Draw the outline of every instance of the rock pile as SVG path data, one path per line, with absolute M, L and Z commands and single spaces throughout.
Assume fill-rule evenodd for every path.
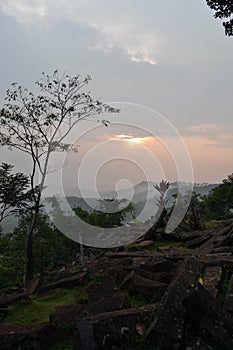
M 171 349 L 190 350 L 233 349 L 233 223 L 218 230 L 199 234 L 195 233 L 186 235 L 179 249 L 170 248 L 157 251 L 134 250 L 118 252 L 108 251 L 103 255 L 88 263 L 84 268 L 75 266 L 48 274 L 34 283 L 25 290 L 20 290 L 11 296 L 1 295 L 0 300 L 0 310 L 3 320 L 0 326 L 0 349 L 49 349 L 63 341 L 67 334 L 72 338 L 72 348 L 78 350 L 113 349 Z M 9 306 L 24 298 L 30 298 L 31 293 L 42 295 L 64 288 L 72 288 L 84 285 L 89 296 L 88 300 L 80 298 L 73 304 L 57 308 L 55 313 L 50 315 L 48 322 L 44 323 L 27 325 L 14 325 L 4 322 L 4 318 L 7 314 Z M 146 249 L 145 241 L 141 246 Z

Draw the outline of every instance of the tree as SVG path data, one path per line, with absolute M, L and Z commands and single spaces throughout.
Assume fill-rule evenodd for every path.
M 22 173 L 19 172 L 14 174 L 11 173 L 13 166 L 3 162 L 0 166 L 0 222 L 5 218 L 13 214 L 17 215 L 24 212 L 29 206 L 30 195 L 28 191 L 29 181 L 28 177 Z
M 34 239 L 34 259 L 35 257 L 34 272 L 37 274 L 43 273 L 45 269 L 54 267 L 58 263 L 62 261 L 70 262 L 71 259 L 75 259 L 77 254 L 78 244 L 71 240 L 61 233 L 49 223 L 48 218 L 44 215 L 40 214 L 37 221 L 36 232 Z M 0 288 L 14 285 L 23 282 L 25 261 L 25 253 L 27 246 L 27 234 L 32 218 L 33 213 L 30 213 L 21 217 L 17 226 L 14 231 L 10 233 L 2 234 L 0 229 L 0 249 L 1 253 L 0 258 Z
M 215 11 L 215 13 L 214 17 L 216 18 L 223 19 L 225 18 L 230 19 L 226 22 L 223 22 L 223 25 L 225 29 L 225 35 L 230 36 L 232 36 L 233 34 L 233 18 L 231 18 L 231 17 L 233 13 L 233 0 L 205 0 L 207 1 L 207 5 L 213 10 Z
M 157 207 L 157 211 L 155 215 L 155 222 L 152 227 L 148 230 L 144 236 L 144 238 L 149 239 L 153 239 L 159 228 L 164 228 L 166 225 L 166 220 L 167 214 L 168 212 L 166 207 L 168 190 L 170 185 L 168 181 L 163 180 L 158 184 L 156 184 L 153 186 L 158 193 L 159 193 L 159 197 L 156 201 Z
M 89 120 L 95 118 L 98 114 L 118 112 L 120 111 L 98 100 L 94 100 L 88 92 L 83 92 L 83 88 L 91 81 L 89 76 L 83 78 L 79 75 L 74 76 L 64 75 L 60 76 L 56 70 L 51 76 L 42 73 L 42 79 L 35 83 L 40 93 L 36 95 L 32 92 L 16 83 L 12 84 L 12 88 L 7 90 L 4 106 L 0 112 L 0 145 L 7 146 L 11 149 L 16 149 L 28 155 L 31 160 L 30 187 L 34 204 L 33 217 L 28 233 L 26 267 L 25 280 L 30 281 L 33 277 L 33 233 L 36 227 L 41 204 L 41 196 L 49 169 L 49 163 L 50 157 L 53 152 L 65 152 L 72 149 L 72 145 L 66 144 L 64 140 L 76 124 L 84 120 Z M 36 177 L 39 172 L 41 178 L 40 183 L 36 185 Z M 107 121 L 103 119 L 102 123 L 107 126 Z
M 128 213 L 133 217 L 134 206 L 130 203 L 126 206 L 125 205 L 126 199 L 116 200 L 118 199 L 105 199 L 99 201 L 97 209 L 92 210 L 94 211 L 89 212 L 79 207 L 73 209 L 76 214 L 84 221 L 91 225 L 99 227 L 107 228 L 111 228 L 115 227 L 122 226 L 125 219 Z
M 206 197 L 203 202 L 203 204 L 204 214 L 207 219 L 221 219 L 228 216 L 232 212 L 233 206 L 233 174 L 232 174 L 227 177 L 227 178 L 223 180 L 222 184 L 221 184 L 213 189 Z
M 178 230 L 185 231 L 201 231 L 205 229 L 205 223 L 203 217 L 203 201 L 201 195 L 194 192 L 192 192 L 189 205 L 187 210 L 183 218 L 178 227 Z M 189 196 L 189 193 L 185 194 L 178 193 L 172 196 L 177 200 L 177 204 L 183 207 Z M 172 212 L 175 205 L 175 202 L 170 209 L 168 214 L 169 216 Z

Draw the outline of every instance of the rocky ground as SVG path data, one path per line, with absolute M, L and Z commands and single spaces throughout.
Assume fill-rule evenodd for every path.
M 173 349 L 190 350 L 233 349 L 233 223 L 229 222 L 221 227 L 211 231 L 186 233 L 176 236 L 177 242 L 173 244 L 166 243 L 154 250 L 154 242 L 142 241 L 129 247 L 123 251 L 105 251 L 92 259 L 83 267 L 77 264 L 73 266 L 61 266 L 56 270 L 46 272 L 25 289 L 19 287 L 2 291 L 0 298 L 0 349 L 78 349 L 83 350 L 106 349 Z M 49 297 L 62 290 L 79 290 L 73 302 L 55 308 L 54 312 L 50 314 L 46 322 L 39 322 L 37 318 L 29 324 L 8 323 L 15 307 L 26 300 L 28 305 L 38 298 Z

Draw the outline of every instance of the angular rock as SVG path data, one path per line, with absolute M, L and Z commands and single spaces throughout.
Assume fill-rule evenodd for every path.
M 224 305 L 225 310 L 229 311 L 232 315 L 233 313 L 233 274 L 230 279 L 228 288 L 225 300 Z
M 73 288 L 82 284 L 86 275 L 86 273 L 80 273 L 73 276 L 65 278 L 60 279 L 57 281 L 43 284 L 38 288 L 37 292 L 40 294 L 45 293 L 51 290 L 62 288 Z
M 206 267 L 204 270 L 203 275 L 204 287 L 215 299 L 218 294 L 219 290 L 218 290 L 222 277 L 222 267 L 220 266 L 213 266 L 211 267 Z
M 175 343 L 177 347 L 181 344 L 183 337 L 186 311 L 183 305 L 183 301 L 189 294 L 192 288 L 191 286 L 195 283 L 202 272 L 203 266 L 196 258 L 186 258 L 180 265 L 171 283 L 167 289 L 159 305 L 155 320 L 151 325 L 147 333 L 147 339 L 149 343 L 162 348 L 171 348 L 171 350 Z
M 167 284 L 166 284 L 148 279 L 136 274 L 133 270 L 124 281 L 121 287 L 122 289 L 127 288 L 128 291 L 134 295 L 139 296 L 145 297 L 153 302 L 159 301 L 162 296 L 167 288 Z
M 147 241 L 142 241 L 138 243 L 132 244 L 134 245 L 126 246 L 126 247 L 128 251 L 136 251 L 141 249 L 144 248 L 148 247 L 154 244 L 154 241 L 150 240 L 145 240 Z
M 209 240 L 213 235 L 213 233 L 208 233 L 210 234 L 204 234 L 200 237 L 195 238 L 185 243 L 185 246 L 190 249 L 193 249 L 199 247 Z
M 150 280 L 159 282 L 167 284 L 170 283 L 173 276 L 172 273 L 164 272 L 154 272 L 156 273 L 150 272 L 140 267 L 137 268 L 136 267 L 134 271 L 139 275 L 146 278 L 150 279 Z
M 74 349 L 81 350 L 95 350 L 97 349 L 94 332 L 94 328 L 91 322 L 88 321 L 84 319 L 81 319 L 76 322 L 75 342 L 75 346 Z
M 26 349 L 47 349 L 57 341 L 61 338 L 62 334 L 55 331 L 56 327 L 49 323 L 44 323 L 33 325 L 20 325 L 6 324 L 2 323 L 4 324 L 0 324 L 0 350 Z
M 232 336 L 233 332 L 233 317 L 225 311 L 212 295 L 201 285 L 197 282 L 196 286 L 187 298 L 183 302 L 183 304 L 187 310 L 189 323 L 194 326 L 199 326 L 201 331 L 205 334 L 209 334 L 209 339 L 207 335 L 206 340 L 211 346 L 212 342 L 219 344 L 219 348 L 226 350 L 233 350 L 233 340 Z
M 156 310 L 157 304 L 150 304 L 134 309 L 127 309 L 104 313 L 77 320 L 76 327 L 75 350 L 77 350 L 111 349 L 114 345 L 121 349 L 129 337 L 134 337 L 138 335 L 136 328 L 138 322 L 142 323 L 147 321 Z
M 113 277 L 111 276 L 110 276 L 107 278 L 102 282 L 96 282 L 90 283 L 86 289 L 89 295 L 90 301 L 95 301 L 109 297 L 113 296 L 116 292 L 117 290 L 116 283 Z
M 176 265 L 172 262 L 169 260 L 165 260 L 163 259 L 159 261 L 150 261 L 143 264 L 140 267 L 145 270 L 154 273 L 161 272 L 165 272 L 170 273 L 175 271 L 176 269 Z
M 52 324 L 58 326 L 60 326 L 68 324 L 72 325 L 75 321 L 75 317 L 79 309 L 83 307 L 83 305 L 81 304 L 77 304 L 73 305 L 67 305 L 62 307 L 56 308 L 56 313 L 49 315 L 49 319 Z
M 13 304 L 14 303 L 21 300 L 28 298 L 28 294 L 25 292 L 23 293 L 17 294 L 9 296 L 0 296 L 0 307 L 3 308 Z
M 123 281 L 127 274 L 127 273 L 126 269 L 123 270 L 122 266 L 113 266 L 108 269 L 106 275 L 108 276 L 112 276 L 114 280 L 115 280 L 117 285 L 120 285 Z
M 214 231 L 211 238 L 207 241 L 199 248 L 199 252 L 206 253 L 210 252 L 214 247 L 220 247 L 222 243 L 225 239 L 227 235 L 231 232 L 233 228 L 233 224 L 231 224 L 219 230 Z
M 120 294 L 118 294 L 113 296 L 103 299 L 105 300 L 101 299 L 91 304 L 82 307 L 77 311 L 76 315 L 76 319 L 90 316 L 117 310 L 121 310 L 128 307 L 128 302 L 125 296 Z
M 69 305 L 60 309 L 56 310 L 56 313 L 49 316 L 50 321 L 54 324 L 59 325 L 57 326 L 68 324 L 74 324 L 75 320 L 89 316 L 94 315 L 101 313 L 117 310 L 120 310 L 128 306 L 127 300 L 126 300 L 125 296 L 121 295 L 116 295 L 111 297 L 99 300 L 93 303 L 84 305 L 78 304 L 73 305 Z

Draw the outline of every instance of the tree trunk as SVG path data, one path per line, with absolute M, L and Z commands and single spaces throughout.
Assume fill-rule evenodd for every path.
M 80 260 L 82 265 L 84 266 L 85 264 L 84 249 L 84 247 L 82 243 L 80 243 Z
M 37 222 L 39 214 L 39 209 L 36 209 L 35 214 L 34 212 L 32 223 L 30 229 L 28 233 L 27 245 L 26 250 L 26 257 L 25 276 L 25 284 L 33 280 L 34 269 L 33 248 L 33 235 Z

